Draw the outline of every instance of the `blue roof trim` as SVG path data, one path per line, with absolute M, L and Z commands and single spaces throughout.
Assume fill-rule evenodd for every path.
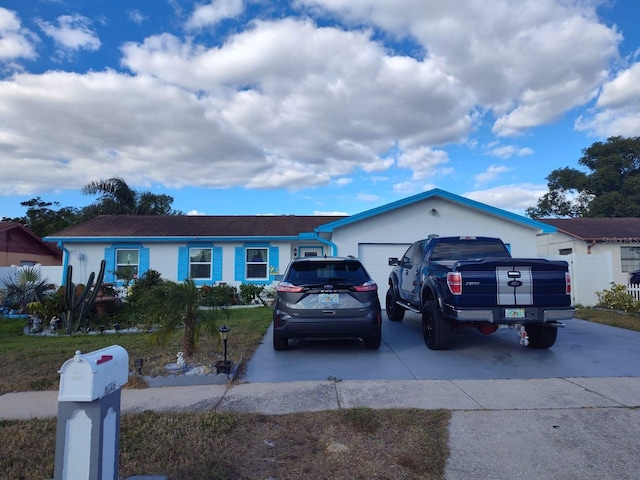
M 556 228 L 550 225 L 504 210 L 454 194 L 437 188 L 409 197 L 342 219 L 321 226 L 316 229 L 317 232 L 332 232 L 337 228 L 370 218 L 380 214 L 395 210 L 399 208 L 431 198 L 440 198 L 493 215 L 498 216 L 513 222 L 519 223 L 531 228 L 540 230 L 544 233 L 556 233 Z

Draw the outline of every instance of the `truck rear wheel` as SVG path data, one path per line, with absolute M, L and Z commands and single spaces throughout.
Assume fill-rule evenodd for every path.
M 390 287 L 386 294 L 385 303 L 385 307 L 387 315 L 389 320 L 397 322 L 403 320 L 405 313 L 405 309 L 396 303 L 397 301 L 397 296 L 394 287 Z
M 529 339 L 528 347 L 538 349 L 548 348 L 554 345 L 557 337 L 557 327 L 553 326 L 531 325 L 526 327 L 526 331 L 528 335 Z
M 424 304 L 422 315 L 422 331 L 425 343 L 430 350 L 445 350 L 449 348 L 451 337 L 451 325 L 441 314 L 435 301 L 429 301 Z

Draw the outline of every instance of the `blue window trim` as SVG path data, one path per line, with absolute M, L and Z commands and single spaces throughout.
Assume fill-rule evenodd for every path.
M 276 280 L 276 278 L 279 274 L 279 247 L 275 247 L 268 243 L 255 243 L 246 243 L 241 246 L 235 248 L 234 279 L 242 283 L 247 283 L 261 285 L 266 285 Z M 249 248 L 264 248 L 268 249 L 268 261 L 267 265 L 268 269 L 268 278 L 259 280 L 246 278 L 246 268 L 245 251 Z
M 194 283 L 198 286 L 200 286 L 214 283 L 222 280 L 222 274 L 223 260 L 222 247 L 216 246 L 212 243 L 204 242 L 190 242 L 178 248 L 178 281 L 183 281 L 187 279 L 189 274 L 189 248 L 208 248 L 212 249 L 212 268 L 211 273 L 212 275 L 210 279 L 194 279 Z
M 122 249 L 139 250 L 138 277 L 140 277 L 146 273 L 149 269 L 150 255 L 150 249 L 139 243 L 114 243 L 109 247 L 105 248 L 104 256 L 106 264 L 105 267 L 104 282 L 111 283 L 120 286 L 124 285 L 125 281 L 116 279 L 115 275 L 116 265 L 116 251 Z

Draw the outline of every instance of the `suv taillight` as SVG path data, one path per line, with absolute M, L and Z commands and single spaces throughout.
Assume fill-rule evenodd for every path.
M 291 284 L 291 283 L 286 282 L 282 282 L 277 285 L 276 290 L 277 292 L 288 293 L 299 293 L 303 291 L 303 287 Z
M 460 272 L 448 272 L 447 275 L 447 284 L 451 293 L 454 295 L 462 295 L 462 280 Z
M 360 285 L 352 287 L 354 291 L 360 292 L 364 292 L 377 291 L 378 289 L 377 285 L 374 281 L 370 280 Z
M 565 291 L 567 295 L 570 295 L 571 293 L 571 278 L 570 273 L 566 272 L 565 273 Z

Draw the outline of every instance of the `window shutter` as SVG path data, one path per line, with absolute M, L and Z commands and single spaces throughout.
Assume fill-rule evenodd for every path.
M 235 264 L 234 268 L 235 272 L 235 280 L 242 282 L 245 280 L 245 269 L 244 248 L 242 247 L 235 247 Z
M 269 277 L 270 281 L 274 281 L 276 275 L 279 275 L 279 247 L 269 247 Z
M 212 281 L 216 282 L 217 281 L 222 281 L 222 247 L 213 247 L 212 270 Z
M 139 251 L 140 258 L 139 259 L 139 267 L 138 278 L 142 277 L 149 269 L 150 259 L 150 249 L 148 248 L 141 247 Z
M 103 281 L 107 283 L 115 283 L 115 277 L 114 273 L 115 271 L 115 250 L 114 246 L 105 248 L 104 257 L 106 263 L 105 266 L 105 270 L 104 277 Z
M 186 280 L 188 277 L 189 262 L 188 253 L 188 247 L 179 247 L 178 252 L 178 259 L 177 278 L 179 282 Z

